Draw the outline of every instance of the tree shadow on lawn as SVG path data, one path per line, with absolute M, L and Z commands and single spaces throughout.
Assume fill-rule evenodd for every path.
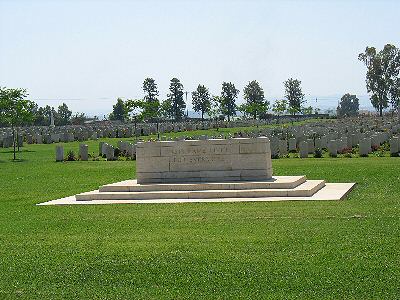
M 23 149 L 25 150 L 16 151 L 17 155 L 19 153 L 33 153 L 38 151 L 29 150 L 25 149 L 27 150 Z M 12 153 L 15 151 L 11 150 L 7 150 L 9 151 L 4 151 L 0 152 L 1 153 Z
M 12 163 L 19 163 L 24 162 L 29 160 L 25 159 L 21 159 L 17 158 L 14 160 L 12 159 L 8 160 Z

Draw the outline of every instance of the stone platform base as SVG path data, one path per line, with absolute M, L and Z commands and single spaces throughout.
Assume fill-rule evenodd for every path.
M 60 205 L 83 204 L 105 204 L 130 203 L 134 204 L 153 203 L 231 202 L 288 201 L 292 200 L 296 201 L 303 200 L 343 200 L 356 183 L 326 183 L 322 180 L 307 180 L 305 176 L 276 176 L 271 179 L 262 181 L 205 182 L 158 184 L 138 184 L 136 180 L 129 180 L 102 186 L 97 190 L 80 194 L 73 196 L 46 202 L 37 205 Z

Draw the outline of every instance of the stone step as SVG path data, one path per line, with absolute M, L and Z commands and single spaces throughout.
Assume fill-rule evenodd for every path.
M 215 190 L 234 190 L 257 189 L 292 189 L 306 182 L 306 176 L 274 176 L 272 179 L 263 181 L 244 181 L 222 182 L 177 183 L 159 184 L 137 184 L 137 180 L 128 180 L 102 186 L 99 189 L 100 192 L 139 192 L 162 191 L 192 191 Z
M 184 190 L 178 191 L 171 191 L 127 192 L 105 192 L 95 191 L 76 195 L 76 200 L 82 201 L 99 200 L 142 200 L 177 199 L 198 199 L 221 198 L 247 198 L 270 197 L 309 197 L 325 186 L 325 180 L 308 180 L 294 188 L 272 189 L 247 189 L 237 190 L 233 189 L 225 190 L 200 190 L 188 191 Z

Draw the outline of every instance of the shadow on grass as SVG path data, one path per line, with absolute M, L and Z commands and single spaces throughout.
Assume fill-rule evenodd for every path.
M 29 160 L 16 158 L 15 160 L 11 159 L 9 161 L 13 163 L 19 163 L 24 162 Z
M 33 153 L 38 151 L 29 150 L 25 149 L 18 151 L 16 151 L 17 155 L 19 153 Z M 15 151 L 11 150 L 7 150 L 9 151 L 3 151 L 0 153 L 12 153 Z

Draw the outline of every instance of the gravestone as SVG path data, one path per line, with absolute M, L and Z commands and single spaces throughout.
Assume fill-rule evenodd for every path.
M 338 144 L 336 140 L 330 140 L 328 143 L 328 151 L 330 156 L 333 157 L 337 157 L 338 148 Z
M 79 147 L 79 155 L 81 160 L 83 161 L 87 161 L 88 159 L 88 145 L 84 144 L 80 144 Z
M 299 152 L 300 158 L 308 158 L 309 151 L 308 147 L 308 143 L 305 139 L 305 141 L 301 141 L 299 144 Z
M 57 145 L 56 148 L 56 162 L 62 162 L 64 159 L 64 149 L 62 145 Z
M 175 142 L 169 141 L 147 142 L 138 143 L 136 149 L 137 160 L 136 164 L 137 168 L 137 179 L 138 183 L 150 183 L 204 181 L 227 181 L 248 180 L 259 179 L 257 180 L 270 179 L 272 176 L 272 167 L 270 145 L 269 139 L 265 137 L 258 138 L 217 139 L 203 140 L 187 140 Z
M 368 156 L 368 155 L 371 151 L 371 139 L 369 138 L 363 138 L 365 139 L 361 139 L 359 145 L 359 152 L 360 156 Z
M 399 150 L 400 152 L 399 145 L 399 138 L 397 137 L 393 137 L 390 141 L 390 154 L 393 156 L 398 156 Z
M 294 138 L 290 138 L 289 141 L 289 151 L 296 151 L 296 139 Z
M 102 152 L 103 146 L 105 142 L 99 142 L 99 156 L 102 156 L 103 154 L 103 150 Z
M 288 148 L 287 141 L 285 140 L 279 140 L 279 152 L 281 156 L 285 156 L 288 154 L 288 150 L 287 146 Z
M 108 161 L 111 161 L 115 159 L 114 154 L 114 147 L 112 145 L 106 144 L 105 143 L 106 148 L 105 146 L 105 151 L 106 157 Z

